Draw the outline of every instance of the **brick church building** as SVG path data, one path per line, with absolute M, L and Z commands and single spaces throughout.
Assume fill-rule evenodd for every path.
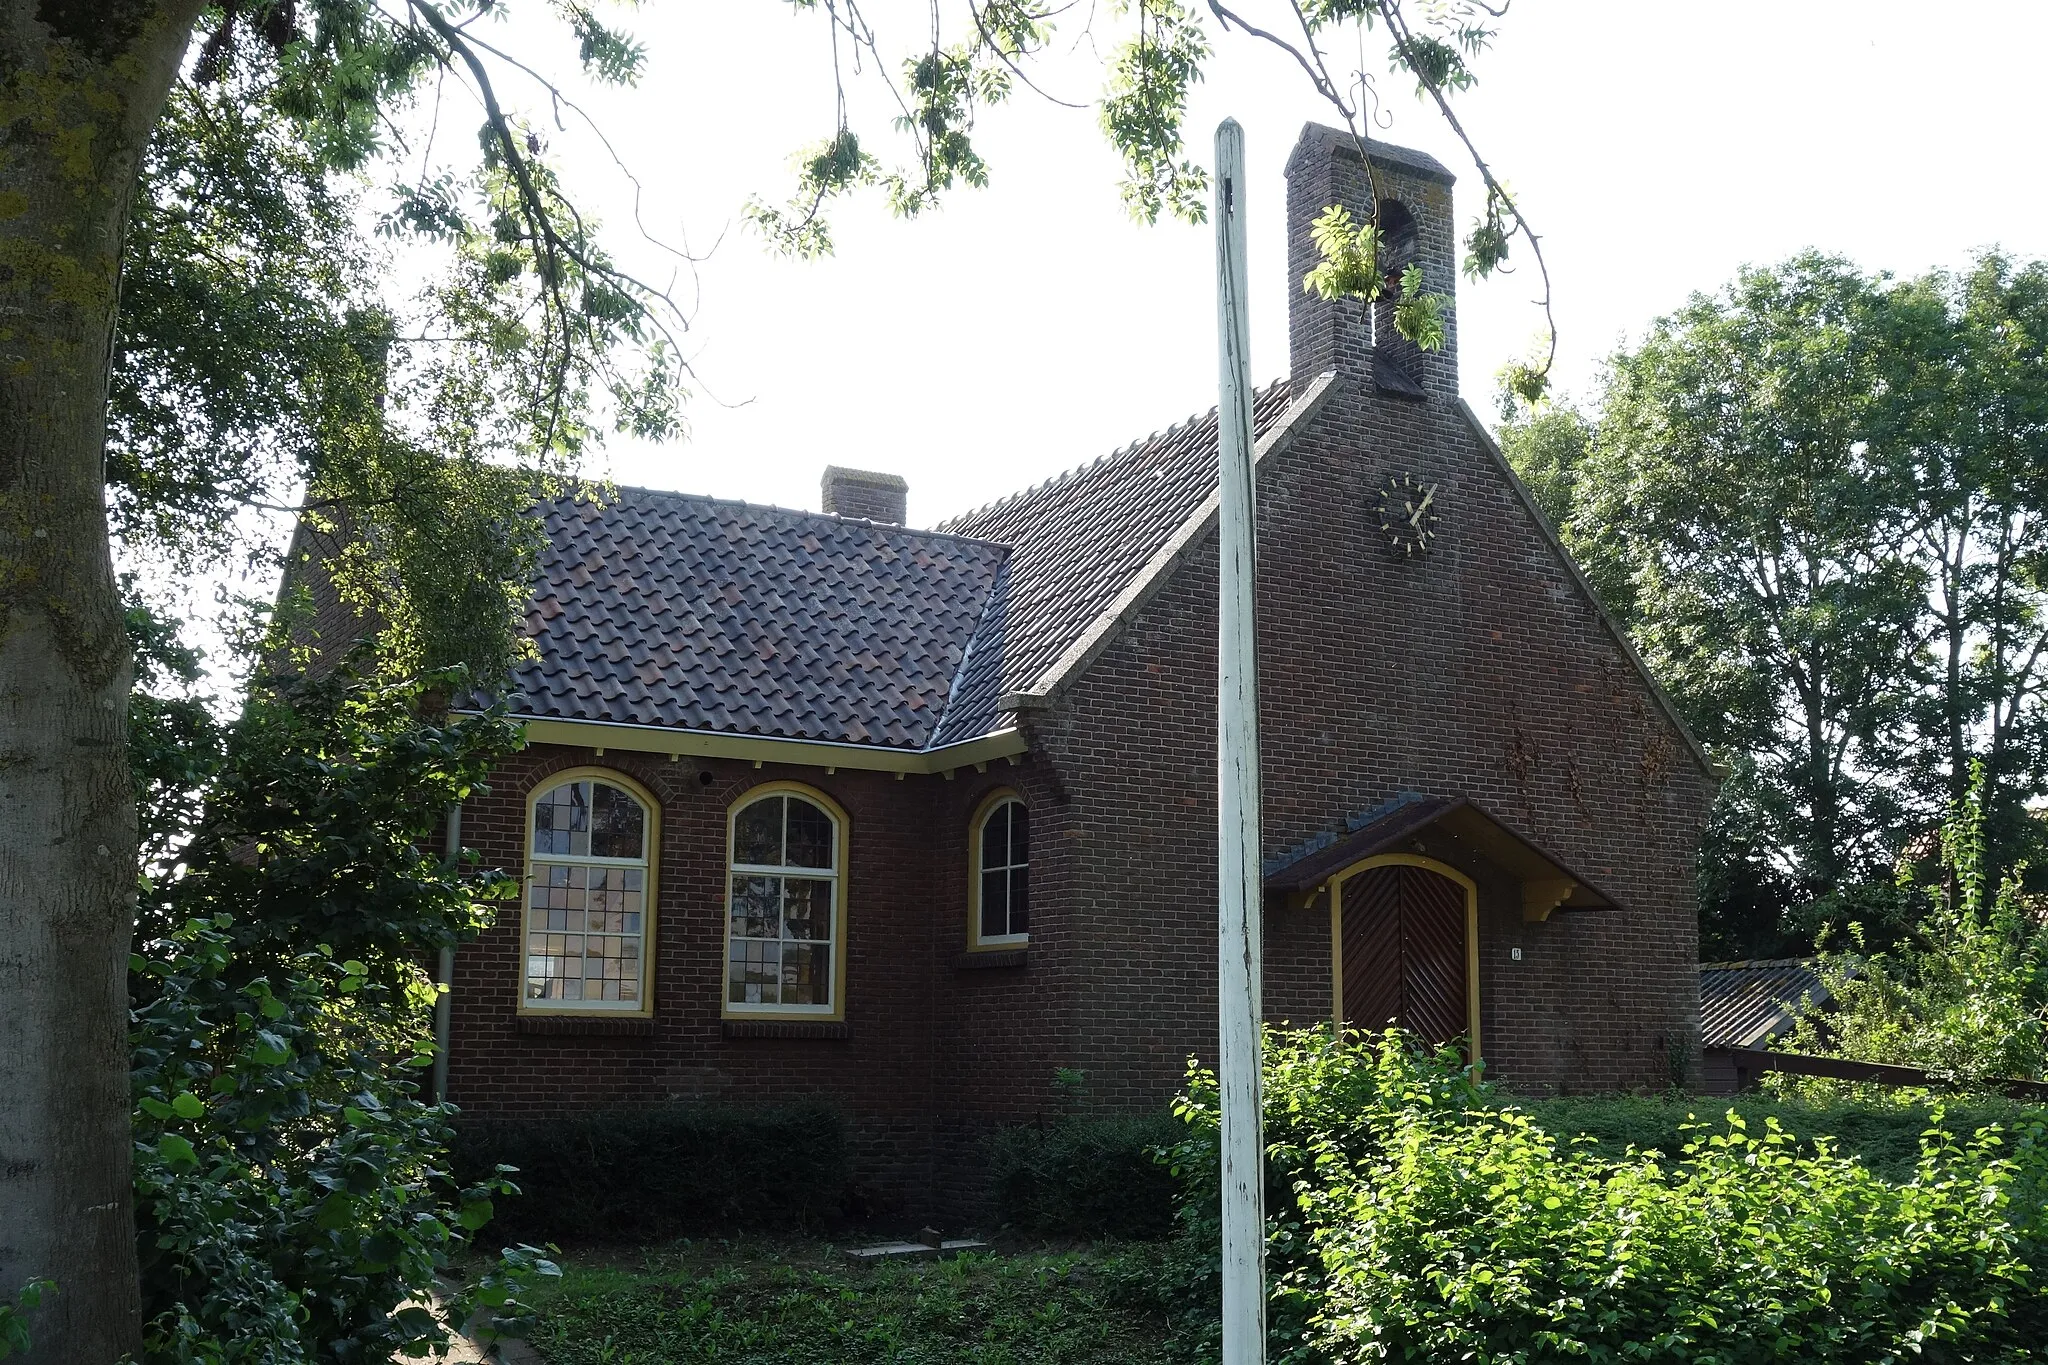
M 1160 1106 L 1215 1040 L 1216 432 L 1211 413 L 930 531 L 908 528 L 900 478 L 828 469 L 819 515 L 645 489 L 554 503 L 527 626 L 537 650 L 510 693 L 530 741 L 461 812 L 464 843 L 526 877 L 525 905 L 455 957 L 448 1095 L 472 1116 L 533 1116 L 666 1101 L 829 1098 L 853 1121 L 859 1175 L 875 1204 L 914 1213 L 972 1198 L 978 1135 L 1056 1109 L 1055 1068 L 1085 1071 L 1087 1103 L 1105 1110 Z M 1420 353 L 1381 319 L 1301 293 L 1311 220 L 1330 202 L 1365 216 L 1368 176 L 1346 134 L 1307 127 L 1288 166 L 1291 373 L 1258 394 L 1255 420 L 1267 878 L 1265 1007 L 1273 1021 L 1404 1022 L 1434 1040 L 1464 1039 L 1493 1077 L 1517 1086 L 1664 1087 L 1696 1065 L 1699 1032 L 1693 861 L 1715 781 L 1709 764 L 1458 393 L 1456 346 Z M 1426 155 L 1375 143 L 1373 168 L 1390 246 L 1448 295 L 1457 277 L 1450 173 Z

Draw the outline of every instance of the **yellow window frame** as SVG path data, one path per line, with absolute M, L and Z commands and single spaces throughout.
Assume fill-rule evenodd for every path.
M 983 834 L 985 823 L 1001 805 L 1013 801 L 1029 811 L 1029 805 L 1015 788 L 1004 786 L 992 790 L 976 805 L 968 823 L 967 952 L 1015 951 L 1027 947 L 1030 939 L 1029 933 L 1002 936 L 986 941 L 980 936 Z
M 852 823 L 844 807 L 822 790 L 800 782 L 781 780 L 760 784 L 745 791 L 729 805 L 722 871 L 724 884 L 719 993 L 722 1019 L 770 1019 L 836 1022 L 845 1020 L 847 988 L 848 868 Z M 732 892 L 737 815 L 760 799 L 779 794 L 797 795 L 822 808 L 835 823 L 835 841 L 833 879 L 832 999 L 829 1011 L 813 1006 L 758 1005 L 734 1004 L 730 999 Z
M 581 766 L 546 775 L 527 791 L 525 802 L 526 811 L 521 892 L 520 934 L 515 985 L 518 1013 L 549 1017 L 646 1018 L 653 1014 L 658 892 L 658 859 L 660 844 L 661 804 L 647 787 L 619 770 L 597 766 Z M 584 781 L 602 781 L 623 789 L 640 802 L 646 812 L 644 917 L 641 950 L 641 984 L 639 1008 L 591 1007 L 584 1001 L 553 1004 L 529 1001 L 526 988 L 532 893 L 536 864 L 569 860 L 537 859 L 534 850 L 538 798 L 567 783 Z

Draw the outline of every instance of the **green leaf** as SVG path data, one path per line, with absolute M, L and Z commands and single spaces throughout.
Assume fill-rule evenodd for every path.
M 206 1112 L 204 1103 L 196 1096 L 189 1092 L 182 1091 L 177 1094 L 172 1102 L 171 1107 L 178 1117 L 189 1120 L 199 1118 Z
M 196 1168 L 199 1163 L 195 1149 L 187 1139 L 177 1134 L 166 1134 L 157 1141 L 156 1150 L 174 1168 Z
M 490 1199 L 467 1199 L 462 1202 L 458 1215 L 458 1222 L 465 1231 L 474 1232 L 486 1225 L 494 1216 L 494 1205 Z

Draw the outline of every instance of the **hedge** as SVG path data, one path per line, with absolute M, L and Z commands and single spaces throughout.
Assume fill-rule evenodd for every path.
M 1110 1117 L 1065 1117 L 1048 1124 L 1001 1129 L 991 1140 L 990 1171 L 997 1212 L 1004 1223 L 1020 1231 L 1046 1236 L 1105 1237 L 1148 1239 L 1167 1236 L 1173 1227 L 1176 1181 L 1155 1154 L 1182 1139 L 1184 1127 L 1165 1111 L 1148 1114 Z
M 837 1220 L 851 1191 L 846 1124 L 830 1106 L 810 1103 L 768 1107 L 704 1104 L 638 1108 L 559 1118 L 458 1120 L 450 1157 L 459 1176 L 470 1178 L 501 1164 L 515 1167 L 520 1196 L 499 1201 L 484 1236 L 526 1242 L 646 1242 L 725 1231 L 802 1232 Z
M 1601 1155 L 1618 1158 L 1631 1146 L 1676 1156 L 1691 1138 L 1687 1124 L 1720 1120 L 1732 1109 L 1756 1132 L 1772 1120 L 1809 1152 L 1817 1138 L 1828 1137 L 1838 1152 L 1862 1161 L 1876 1173 L 1892 1181 L 1910 1179 L 1921 1155 L 1921 1135 L 1934 1126 L 1959 1141 L 1992 1122 L 2014 1132 L 2034 1122 L 2048 1121 L 2048 1106 L 2029 1105 L 1995 1096 L 1954 1097 L 1939 1104 L 1884 1098 L 1844 1098 L 1813 1102 L 1748 1094 L 1734 1098 L 1663 1094 L 1650 1096 L 1608 1095 L 1524 1101 L 1518 1104 L 1540 1127 L 1562 1140 L 1587 1136 Z

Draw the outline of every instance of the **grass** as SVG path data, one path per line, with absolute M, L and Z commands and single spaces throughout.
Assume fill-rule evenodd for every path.
M 1941 1127 L 1959 1138 L 1995 1121 L 2011 1132 L 2048 1117 L 2048 1106 L 2028 1105 L 1994 1096 L 1923 1097 L 1881 1092 L 1877 1095 L 1822 1095 L 1813 1100 L 1753 1095 L 1732 1098 L 1678 1095 L 1606 1095 L 1516 1102 L 1559 1139 L 1590 1137 L 1601 1154 L 1618 1158 L 1630 1145 L 1675 1156 L 1687 1140 L 1683 1127 L 1690 1121 L 1719 1125 L 1731 1108 L 1756 1132 L 1761 1132 L 1767 1118 L 1775 1118 L 1783 1128 L 1806 1144 L 1823 1135 L 1832 1138 L 1838 1151 L 1863 1161 L 1873 1172 L 1892 1182 L 1910 1179 L 1919 1156 L 1920 1134 L 1934 1124 L 1939 1109 Z
M 531 1343 L 551 1365 L 727 1365 L 888 1362 L 892 1365 L 1152 1365 L 1166 1361 L 1164 1316 L 1133 1307 L 1116 1289 L 1127 1253 L 1114 1248 L 1079 1251 L 1032 1251 L 855 1267 L 818 1242 L 686 1241 L 646 1253 L 568 1256 L 561 1281 L 543 1294 Z

